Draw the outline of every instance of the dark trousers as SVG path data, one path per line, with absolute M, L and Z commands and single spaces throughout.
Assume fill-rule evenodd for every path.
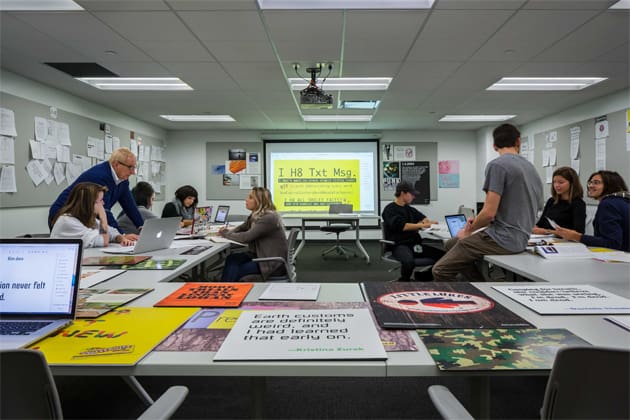
M 432 247 L 424 246 L 422 253 L 414 252 L 413 245 L 409 245 L 401 244 L 394 247 L 392 251 L 392 256 L 401 263 L 401 272 L 400 281 L 410 281 L 415 267 L 430 265 L 436 262 L 444 253 L 441 251 Z
M 252 261 L 252 256 L 245 252 L 229 254 L 226 259 L 221 280 L 224 282 L 236 282 L 246 275 L 257 274 L 261 274 L 257 263 Z

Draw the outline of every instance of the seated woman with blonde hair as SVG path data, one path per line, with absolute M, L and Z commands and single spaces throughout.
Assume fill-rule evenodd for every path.
M 53 219 L 53 226 L 51 232 L 51 238 L 62 239 L 72 238 L 77 239 L 82 239 L 84 247 L 107 247 L 111 241 L 125 245 L 130 245 L 139 237 L 134 234 L 121 234 L 116 228 L 109 226 L 104 205 L 103 197 L 108 188 L 97 184 L 88 182 L 83 182 L 77 184 L 71 191 L 66 202 Z
M 285 273 L 284 265 L 278 261 L 269 261 L 258 263 L 252 261 L 253 258 L 278 257 L 286 258 L 288 253 L 288 245 L 283 223 L 272 201 L 271 194 L 265 187 L 254 187 L 245 200 L 246 208 L 252 212 L 244 223 L 230 230 L 225 228 L 219 231 L 217 235 L 239 242 L 248 244 L 249 248 L 248 252 L 243 252 L 230 254 L 226 259 L 221 281 L 234 282 L 247 275 L 258 274 L 262 276 L 263 281 L 272 275 L 280 275 Z

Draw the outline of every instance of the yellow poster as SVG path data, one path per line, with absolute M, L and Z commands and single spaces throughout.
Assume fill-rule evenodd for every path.
M 35 344 L 29 348 L 41 350 L 44 354 L 49 364 L 66 365 L 134 365 L 162 340 L 194 314 L 199 308 L 146 308 L 132 307 L 116 309 L 96 319 L 86 319 L 76 320 L 69 326 L 53 335 Z
M 330 204 L 352 204 L 354 209 L 360 209 L 360 161 L 356 159 L 348 159 L 346 160 L 279 160 L 275 162 L 274 171 L 274 202 L 278 211 L 307 212 L 319 212 L 328 211 Z

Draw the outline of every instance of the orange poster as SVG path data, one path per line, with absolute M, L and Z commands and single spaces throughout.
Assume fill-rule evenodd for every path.
M 238 307 L 247 295 L 253 286 L 253 283 L 185 283 L 182 287 L 154 305 L 155 306 L 173 306 L 177 307 L 181 306 L 190 307 Z

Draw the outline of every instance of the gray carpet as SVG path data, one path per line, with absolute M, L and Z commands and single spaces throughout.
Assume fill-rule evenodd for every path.
M 459 377 L 432 378 L 308 378 L 275 377 L 267 379 L 264 397 L 264 418 L 271 419 L 433 419 L 439 417 L 429 400 L 426 389 L 428 385 L 437 383 L 448 385 L 466 407 L 472 404 L 471 388 L 467 379 Z M 243 419 L 252 417 L 251 382 L 249 378 L 237 377 L 139 377 L 140 381 L 155 398 L 170 385 L 180 384 L 189 386 L 190 394 L 174 417 L 185 419 Z M 137 398 L 120 378 L 58 377 L 57 381 L 66 418 L 132 418 L 141 413 L 142 407 Z M 350 282 L 391 280 L 398 277 L 398 271 L 388 272 L 391 265 L 380 261 L 379 242 L 365 240 L 364 245 L 371 257 L 371 265 L 360 258 L 345 259 L 334 257 L 322 259 L 321 252 L 331 245 L 326 242 L 309 242 L 297 259 L 298 282 Z M 533 419 L 538 417 L 547 378 L 521 376 L 492 379 L 491 418 Z

